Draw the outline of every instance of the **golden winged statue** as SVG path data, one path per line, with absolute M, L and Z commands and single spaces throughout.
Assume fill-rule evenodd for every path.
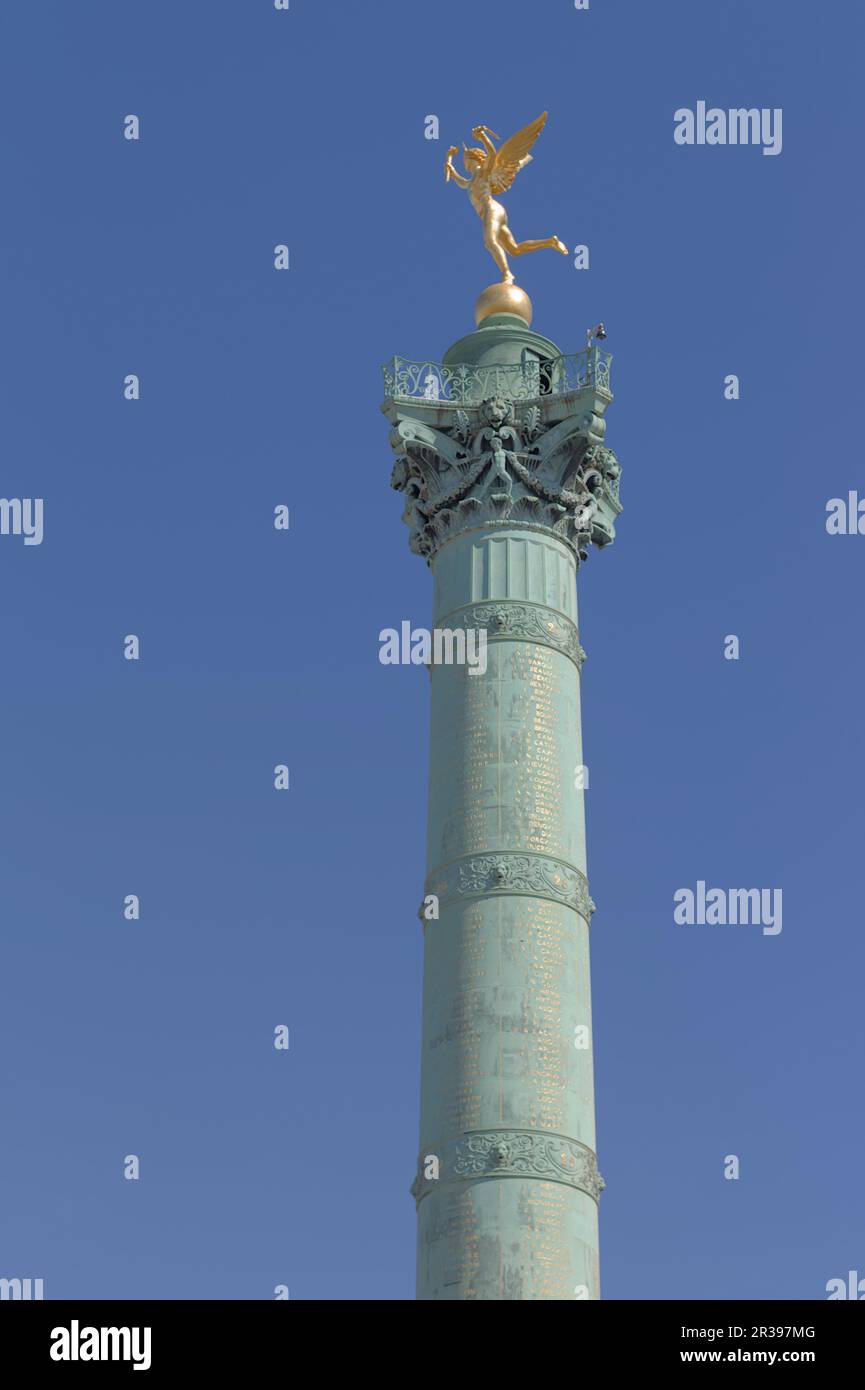
M 548 115 L 545 111 L 531 123 L 504 142 L 497 151 L 494 141 L 501 138 L 483 124 L 473 128 L 472 135 L 481 142 L 483 148 L 463 146 L 463 161 L 468 177 L 459 173 L 453 164 L 453 158 L 458 152 L 458 147 L 450 146 L 444 168 L 446 182 L 452 179 L 462 188 L 468 190 L 471 203 L 484 225 L 484 243 L 502 274 L 503 284 L 514 284 L 514 277 L 509 268 L 508 256 L 518 256 L 544 248 L 555 249 L 567 256 L 568 249 L 557 236 L 517 242 L 508 226 L 506 209 L 491 196 L 503 193 L 511 187 L 517 174 L 533 158 L 529 152 L 544 126 Z

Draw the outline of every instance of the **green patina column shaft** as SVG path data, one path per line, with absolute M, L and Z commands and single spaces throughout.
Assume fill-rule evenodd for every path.
M 434 576 L 434 629 L 486 632 L 486 669 L 473 671 L 469 664 L 432 664 L 427 877 L 421 914 L 425 941 L 420 1147 L 414 1193 L 418 1211 L 417 1298 L 514 1300 L 599 1298 L 598 1202 L 602 1185 L 596 1162 L 589 950 L 591 903 L 587 881 L 583 794 L 580 687 L 583 657 L 578 628 L 576 573 L 590 546 L 610 543 L 619 506 L 619 464 L 603 443 L 609 391 L 609 355 L 594 347 L 568 357 L 514 313 L 495 313 L 448 351 L 442 365 L 395 360 L 385 368 L 385 403 L 396 460 L 391 484 L 403 493 L 411 548 L 428 561 Z

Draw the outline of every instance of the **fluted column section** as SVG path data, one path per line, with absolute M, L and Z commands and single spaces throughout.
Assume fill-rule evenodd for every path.
M 432 681 L 427 893 L 439 898 L 439 919 L 425 922 L 421 1129 L 419 1177 L 418 1297 L 425 1299 L 567 1299 L 599 1296 L 594 1104 L 591 1048 L 574 1044 L 591 1034 L 589 925 L 583 798 L 575 771 L 582 762 L 575 559 L 565 544 L 542 534 L 501 529 L 458 536 L 434 557 L 436 627 L 477 626 L 488 633 L 487 670 L 473 675 L 467 666 L 433 666 Z M 429 1156 L 438 1158 L 438 1177 L 424 1178 Z

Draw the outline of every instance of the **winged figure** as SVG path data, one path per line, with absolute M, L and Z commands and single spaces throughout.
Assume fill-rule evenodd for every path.
M 492 196 L 508 191 L 517 174 L 533 158 L 529 152 L 544 126 L 548 115 L 545 111 L 539 117 L 496 148 L 494 141 L 501 138 L 483 124 L 473 128 L 472 135 L 481 142 L 482 148 L 463 146 L 463 161 L 467 176 L 459 173 L 452 163 L 459 147 L 450 146 L 444 168 L 446 182 L 453 179 L 459 187 L 468 191 L 470 201 L 483 223 L 485 244 L 502 275 L 502 283 L 513 284 L 514 277 L 509 267 L 508 256 L 518 256 L 540 249 L 551 248 L 567 255 L 569 250 L 557 236 L 517 242 L 508 226 L 506 209 Z

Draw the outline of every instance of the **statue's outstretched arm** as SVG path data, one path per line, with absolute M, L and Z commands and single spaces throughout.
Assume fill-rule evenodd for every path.
M 470 185 L 470 180 L 460 174 L 453 164 L 453 157 L 458 151 L 456 145 L 449 148 L 444 167 L 445 178 L 446 182 L 452 179 L 463 189 L 467 189 Z
M 497 152 L 496 147 L 490 137 L 487 127 L 483 126 L 479 126 L 473 129 L 473 135 L 481 141 L 487 151 L 489 156 L 494 159 Z

